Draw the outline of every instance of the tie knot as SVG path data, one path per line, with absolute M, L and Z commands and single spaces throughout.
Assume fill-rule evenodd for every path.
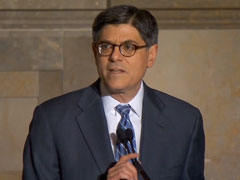
M 128 115 L 130 111 L 131 107 L 128 103 L 127 105 L 120 105 L 116 106 L 116 110 L 120 113 L 121 116 Z

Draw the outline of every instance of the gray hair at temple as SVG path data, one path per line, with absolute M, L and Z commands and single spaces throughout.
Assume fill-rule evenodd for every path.
M 150 12 L 146 10 L 142 10 L 137 8 L 133 6 L 125 5 L 121 5 L 119 6 L 115 6 L 107 9 L 103 11 L 96 17 L 92 27 L 93 44 L 98 42 L 101 31 L 105 25 L 129 24 L 136 28 L 145 42 L 148 47 L 150 47 L 153 45 L 158 43 L 158 28 L 156 20 Z

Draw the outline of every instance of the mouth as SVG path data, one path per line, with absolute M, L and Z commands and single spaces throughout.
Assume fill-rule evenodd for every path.
M 113 74 L 118 74 L 126 72 L 122 69 L 116 68 L 111 68 L 110 67 L 109 72 Z

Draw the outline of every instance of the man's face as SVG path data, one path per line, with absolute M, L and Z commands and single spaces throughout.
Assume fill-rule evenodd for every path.
M 134 94 L 139 90 L 141 81 L 148 67 L 152 67 L 153 64 L 156 58 L 157 50 L 157 45 L 155 45 L 150 48 L 143 48 L 136 50 L 135 54 L 130 57 L 126 57 L 121 54 L 119 50 L 119 46 L 115 47 L 111 55 L 107 56 L 104 56 L 98 53 L 96 46 L 93 46 L 97 69 L 100 77 L 108 91 L 112 94 L 117 93 L 129 93 Z M 144 46 L 146 44 L 140 35 L 137 29 L 130 25 L 126 24 L 122 24 L 118 25 L 107 25 L 102 29 L 98 43 L 106 42 L 119 45 L 126 42 L 130 42 L 135 45 L 140 46 Z

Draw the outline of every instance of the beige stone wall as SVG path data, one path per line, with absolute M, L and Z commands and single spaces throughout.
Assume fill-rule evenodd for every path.
M 240 30 L 160 30 L 159 39 L 159 51 L 158 60 L 155 65 L 148 73 L 145 79 L 151 86 L 190 102 L 199 108 L 203 114 L 206 140 L 206 170 L 205 172 L 207 180 L 224 180 L 231 179 L 236 180 L 240 179 L 240 162 L 239 164 L 240 156 Z
M 240 179 L 240 56 L 240 2 L 235 0 L 214 1 L 210 0 L 198 0 L 194 1 L 180 0 L 167 1 L 163 0 L 152 0 L 150 4 L 148 0 L 73 0 L 69 1 L 61 0 L 1 0 L 0 5 L 0 180 L 13 180 L 21 179 L 23 145 L 26 137 L 34 108 L 38 104 L 52 97 L 87 86 L 97 78 L 97 74 L 91 49 L 91 26 L 93 19 L 100 10 L 110 6 L 127 3 L 151 10 L 157 19 L 160 28 L 159 35 L 159 50 L 158 59 L 154 67 L 147 73 L 145 81 L 153 87 L 183 99 L 199 107 L 203 114 L 206 137 L 206 179 L 213 180 Z

